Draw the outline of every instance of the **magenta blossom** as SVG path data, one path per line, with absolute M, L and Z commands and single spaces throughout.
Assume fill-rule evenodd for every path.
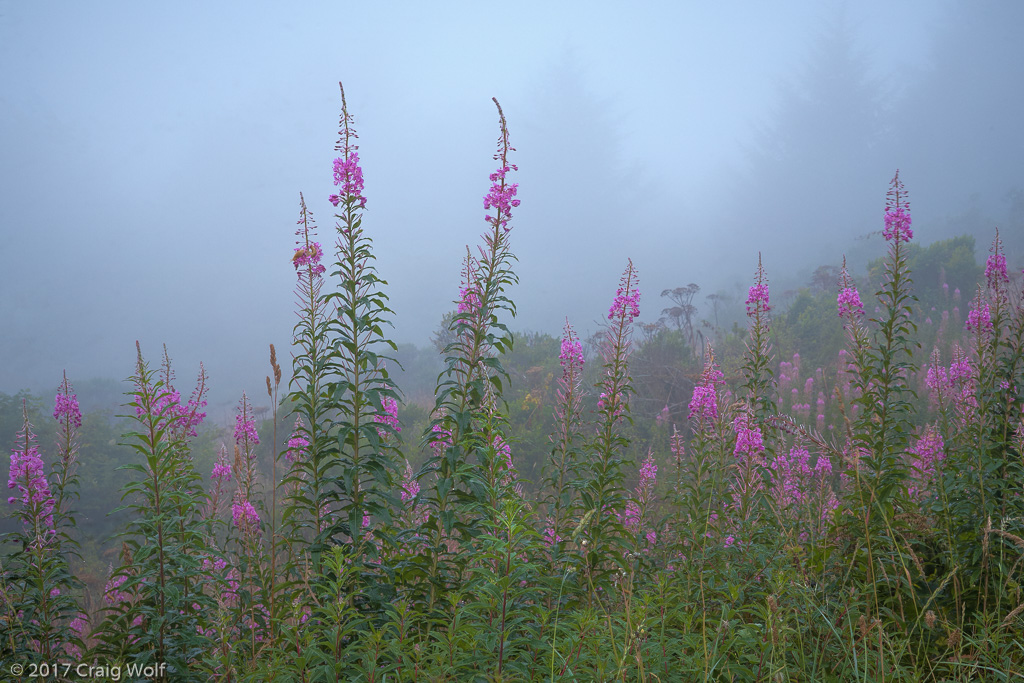
M 571 327 L 567 321 L 565 329 L 565 333 L 561 342 L 561 346 L 559 359 L 564 370 L 577 369 L 583 368 L 584 360 L 582 346 Z
M 354 201 L 361 208 L 365 208 L 366 198 L 362 195 L 364 188 L 363 174 L 359 162 L 358 152 L 350 151 L 345 158 L 336 158 L 333 165 L 335 186 L 341 186 L 340 195 L 330 195 L 329 200 L 335 206 L 350 199 Z
M 56 395 L 53 416 L 58 421 L 67 421 L 67 423 L 77 428 L 82 426 L 82 416 L 76 394 L 61 392 Z
M 383 397 L 381 401 L 383 412 L 374 415 L 374 422 L 390 426 L 396 432 L 402 431 L 397 416 L 397 400 L 390 397 Z M 382 439 L 387 435 L 387 431 L 383 429 L 378 428 L 378 434 Z
M 911 228 L 911 217 L 905 191 L 897 171 L 892 180 L 887 195 L 887 202 L 884 220 L 885 226 L 882 236 L 888 241 L 897 243 L 901 241 L 908 242 L 913 238 L 913 232 Z
M 490 175 L 491 187 L 484 199 L 484 206 L 485 210 L 493 208 L 497 210 L 497 216 L 486 215 L 485 219 L 490 222 L 499 221 L 501 226 L 507 231 L 507 225 L 511 217 L 511 209 L 519 206 L 521 201 L 515 198 L 518 187 L 517 183 L 505 185 L 505 176 L 511 170 L 518 170 L 515 165 L 507 165 L 500 168 Z
M 10 458 L 10 467 L 8 489 L 17 489 L 22 497 L 13 496 L 8 498 L 8 504 L 21 503 L 25 509 L 23 520 L 26 528 L 31 530 L 35 537 L 34 543 L 44 543 L 47 537 L 55 534 L 53 515 L 55 505 L 44 470 L 43 462 L 39 454 L 31 424 L 24 409 L 23 427 L 15 439 L 19 446 L 13 449 Z
M 249 446 L 254 446 L 260 444 L 258 433 L 255 424 L 255 419 L 252 415 L 250 406 L 244 393 L 243 394 L 240 410 L 236 417 L 236 426 L 234 432 L 234 437 L 239 446 L 244 448 L 247 442 Z
M 258 533 L 259 529 L 260 518 L 258 512 L 249 500 L 238 500 L 232 504 L 232 512 L 233 522 L 240 531 Z
M 709 341 L 707 348 L 707 357 L 701 377 L 693 393 L 689 406 L 689 419 L 696 417 L 701 422 L 710 422 L 718 417 L 717 400 L 715 385 L 724 382 L 724 376 L 714 361 L 714 355 Z
M 838 313 L 841 318 L 853 320 L 864 315 L 864 309 L 857 290 L 854 286 L 842 289 L 837 299 L 838 307 Z
M 301 418 L 297 417 L 293 431 L 287 443 L 287 449 L 285 453 L 285 458 L 290 462 L 299 462 L 303 460 L 310 444 L 308 440 L 302 431 L 304 424 Z
M 992 329 L 993 325 L 991 319 L 990 308 L 988 302 L 975 302 L 975 305 L 970 308 L 966 323 L 966 329 L 969 331 L 983 331 Z

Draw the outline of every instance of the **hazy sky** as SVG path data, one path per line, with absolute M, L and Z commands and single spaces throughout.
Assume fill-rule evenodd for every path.
M 295 275 L 290 263 L 300 190 L 330 242 L 333 149 L 340 105 L 337 83 L 343 80 L 360 139 L 369 208 L 364 226 L 374 238 L 380 275 L 389 281 L 397 341 L 424 343 L 458 292 L 460 258 L 485 227 L 483 206 L 498 130 L 492 95 L 499 98 L 509 121 L 522 200 L 513 232 L 522 285 L 513 293 L 521 313 L 513 328 L 558 333 L 565 315 L 584 331 L 606 310 L 629 255 L 641 271 L 642 320 L 654 320 L 666 304 L 659 291 L 695 281 L 708 293 L 750 279 L 759 249 L 767 251 L 769 276 L 819 264 L 799 262 L 800 232 L 741 230 L 760 209 L 745 196 L 792 207 L 794 199 L 766 184 L 764 152 L 776 139 L 799 140 L 808 127 L 796 121 L 801 86 L 819 76 L 837 24 L 850 39 L 864 78 L 885 99 L 921 104 L 936 86 L 937 38 L 955 31 L 967 4 L 937 1 L 806 2 L 622 2 L 418 3 L 0 2 L 0 358 L 0 391 L 55 388 L 65 367 L 73 379 L 130 375 L 136 338 L 153 362 L 166 341 L 184 390 L 203 359 L 219 395 L 260 394 L 270 341 L 283 350 L 290 343 Z M 922 166 L 918 200 L 950 196 L 948 187 L 926 183 L 927 157 L 895 142 L 862 167 L 836 158 L 834 166 L 864 176 L 847 213 L 864 210 L 864 232 L 879 228 L 886 184 L 896 165 Z M 1020 126 L 1020 80 L 1008 79 L 1017 94 L 991 130 L 962 145 L 965 157 L 988 169 L 984 148 L 995 135 Z M 814 244 L 836 262 L 852 234 Z M 976 40 L 1018 50 L 1015 38 L 978 35 Z M 969 210 L 958 203 L 934 212 L 939 217 Z M 1018 172 L 997 195 L 1024 185 Z M 908 116 L 877 127 L 886 136 Z M 1000 80 L 990 74 L 987 89 L 1000 90 Z M 1004 151 L 1012 159 L 1021 136 Z M 915 179 L 904 176 L 913 200 Z

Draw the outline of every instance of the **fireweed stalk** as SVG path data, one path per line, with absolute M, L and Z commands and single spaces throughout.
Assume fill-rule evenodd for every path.
M 55 523 L 56 505 L 24 401 L 22 427 L 16 438 L 16 446 L 11 450 L 8 488 L 18 494 L 7 498 L 8 505 L 17 506 L 12 516 L 21 521 L 22 530 L 9 535 L 4 540 L 15 542 L 15 550 L 6 561 L 0 576 L 4 585 L 5 620 L 11 637 L 0 644 L 0 653 L 6 661 L 18 661 L 10 657 L 19 656 L 30 662 L 49 661 L 62 652 L 62 645 L 66 640 L 66 626 L 61 627 L 63 612 L 68 612 L 65 624 L 75 606 L 66 604 L 71 600 L 67 590 L 71 579 L 61 549 L 61 539 L 58 535 Z
M 555 412 L 556 431 L 548 438 L 553 443 L 544 484 L 544 502 L 547 518 L 545 540 L 550 547 L 555 548 L 564 540 L 568 538 L 567 525 L 578 500 L 578 494 L 573 484 L 578 480 L 582 464 L 581 460 L 582 434 L 582 376 L 584 361 L 582 346 L 577 336 L 567 319 L 561 344 L 559 358 L 563 373 L 558 381 Z
M 293 368 L 288 399 L 298 418 L 293 438 L 305 441 L 304 458 L 292 458 L 293 464 L 281 485 L 295 492 L 286 506 L 283 518 L 294 553 L 301 554 L 306 544 L 317 538 L 327 525 L 322 513 L 326 507 L 328 470 L 332 462 L 327 451 L 330 447 L 327 426 L 331 408 L 325 396 L 325 372 L 329 342 L 328 325 L 328 312 L 331 308 L 323 293 L 325 267 L 322 263 L 323 250 L 316 238 L 317 229 L 313 215 L 300 192 L 300 215 L 298 221 L 296 246 L 292 259 L 298 278 L 295 292 L 299 319 L 293 330 Z M 319 552 L 313 555 L 314 563 L 318 562 Z
M 463 567 L 453 562 L 454 536 L 471 537 L 480 518 L 473 511 L 486 487 L 484 471 L 502 422 L 487 403 L 491 388 L 500 391 L 507 377 L 497 355 L 512 349 L 513 338 L 501 314 L 515 315 L 515 305 L 505 292 L 519 280 L 512 268 L 515 258 L 511 251 L 509 238 L 512 209 L 520 205 L 516 197 L 518 185 L 509 181 L 508 174 L 518 168 L 508 159 L 514 150 L 510 143 L 508 127 L 499 103 L 494 99 L 499 114 L 500 130 L 497 153 L 493 156 L 499 168 L 490 175 L 491 186 L 484 198 L 485 219 L 488 225 L 478 257 L 467 252 L 457 314 L 453 317 L 450 330 L 453 340 L 445 349 L 445 367 L 436 390 L 435 417 L 425 435 L 434 452 L 417 478 L 432 477 L 429 496 L 424 501 L 429 513 L 420 534 L 429 544 L 421 558 L 425 565 L 423 569 L 431 580 L 428 599 L 431 607 L 439 602 L 438 586 L 460 584 Z M 477 453 L 475 461 L 468 456 Z
M 191 680 L 188 676 L 190 662 L 197 651 L 206 651 L 211 643 L 204 634 L 205 616 L 213 603 L 195 583 L 202 574 L 201 559 L 210 555 L 203 515 L 208 500 L 191 459 L 188 438 L 193 426 L 181 420 L 188 412 L 165 381 L 172 377 L 165 352 L 164 379 L 157 379 L 147 365 L 137 344 L 138 356 L 129 406 L 137 429 L 124 435 L 127 443 L 143 461 L 122 466 L 141 477 L 125 486 L 123 499 L 130 501 L 117 510 L 130 510 L 136 516 L 129 524 L 121 565 L 112 573 L 119 592 L 129 597 L 109 607 L 97 634 L 99 641 L 94 654 L 116 661 L 126 659 L 145 665 L 167 662 L 166 672 L 156 680 Z
M 624 431 L 625 425 L 632 422 L 629 412 L 629 398 L 633 391 L 628 364 L 632 348 L 632 330 L 634 321 L 639 315 L 638 273 L 629 259 L 607 317 L 610 322 L 606 328 L 600 351 L 604 372 L 596 388 L 599 393 L 596 434 L 587 447 L 588 463 L 585 474 L 586 481 L 580 488 L 581 507 L 589 514 L 589 524 L 583 526 L 583 538 L 590 543 L 582 558 L 589 570 L 589 576 L 599 580 L 617 569 L 627 548 L 627 535 L 620 520 L 626 503 L 623 467 L 628 463 L 622 456 L 629 443 Z
M 768 283 L 759 254 L 755 282 L 750 289 L 746 305 L 747 315 L 750 320 L 749 337 L 746 343 L 745 363 L 742 370 L 745 381 L 743 385 L 752 408 L 752 417 L 760 425 L 767 417 L 777 412 L 774 376 L 772 368 L 774 362 L 769 335 L 770 312 Z
M 339 82 L 342 104 L 339 137 L 335 150 L 341 155 L 334 160 L 334 183 L 340 189 L 329 199 L 336 208 L 336 258 L 331 274 L 338 287 L 324 297 L 332 307 L 328 320 L 329 343 L 327 357 L 328 379 L 324 385 L 333 415 L 330 432 L 335 437 L 330 440 L 325 454 L 332 462 L 327 474 L 331 485 L 328 499 L 337 518 L 318 538 L 315 548 L 333 538 L 350 538 L 355 554 L 374 556 L 377 547 L 366 538 L 371 517 L 383 518 L 389 509 L 391 491 L 398 476 L 394 445 L 398 433 L 394 422 L 378 420 L 399 397 L 380 354 L 386 349 L 395 350 L 397 346 L 383 335 L 383 329 L 390 325 L 387 295 L 381 289 L 388 284 L 377 276 L 371 239 L 361 225 L 366 202 L 353 116 L 348 111 L 343 87 Z
M 986 263 L 984 290 L 980 286 L 971 304 L 964 329 L 969 337 L 968 349 L 955 358 L 948 371 L 933 368 L 932 383 L 941 393 L 951 394 L 958 428 L 946 433 L 954 448 L 948 448 L 943 465 L 943 493 L 948 494 L 946 511 L 956 563 L 963 568 L 957 580 L 963 579 L 962 609 L 1001 613 L 1015 608 L 1019 600 L 1006 594 L 1005 583 L 1018 580 L 1004 571 L 1013 555 L 1001 544 L 977 560 L 976 549 L 979 544 L 988 551 L 991 528 L 1012 528 L 1019 533 L 1024 532 L 1019 520 L 1024 518 L 1024 505 L 1019 494 L 1020 481 L 1024 478 L 1024 466 L 1019 451 L 1014 455 L 1014 433 L 1021 416 L 1019 395 L 1024 367 L 1024 325 L 1020 297 L 1012 298 L 1001 241 L 997 232 Z
M 906 380 L 917 372 L 912 355 L 918 344 L 911 338 L 917 328 L 911 319 L 912 304 L 917 300 L 912 294 L 906 244 L 913 238 L 908 199 L 897 172 L 891 182 L 887 197 L 883 235 L 889 244 L 883 286 L 876 294 L 882 312 L 880 317 L 871 321 L 873 328 L 868 346 L 853 348 L 854 387 L 861 395 L 854 401 L 862 410 L 853 426 L 852 446 L 855 465 L 852 477 L 853 488 L 847 497 L 848 515 L 842 521 L 853 543 L 860 545 L 864 553 L 855 555 L 850 548 L 850 556 L 862 558 L 850 566 L 861 571 L 866 585 L 872 586 L 873 611 L 878 614 L 894 593 L 899 612 L 905 614 L 902 594 L 882 582 L 886 571 L 904 571 L 905 567 L 885 569 L 888 564 L 904 564 L 894 528 L 898 521 L 896 513 L 906 500 L 908 469 L 905 457 L 913 431 L 911 401 L 917 396 Z M 845 287 L 838 300 L 841 311 L 845 309 L 850 317 L 850 335 L 855 344 L 859 342 L 859 298 Z

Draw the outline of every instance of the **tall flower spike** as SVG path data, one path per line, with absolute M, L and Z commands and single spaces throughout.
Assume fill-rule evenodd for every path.
M 898 169 L 891 182 L 887 197 L 883 235 L 887 241 L 900 241 L 909 242 L 913 237 L 909 202 L 906 197 L 906 192 L 902 183 L 899 179 Z
M 329 200 L 336 207 L 341 203 L 351 201 L 359 208 L 365 208 L 366 199 L 363 195 L 364 185 L 362 170 L 359 164 L 358 145 L 354 144 L 358 137 L 353 126 L 354 117 L 348 113 L 343 86 L 339 81 L 342 101 L 342 112 L 339 124 L 339 140 L 334 150 L 341 152 L 342 156 L 334 160 L 334 186 L 341 186 L 341 192 L 337 195 L 330 195 Z
M 1000 238 L 998 228 L 995 235 L 990 251 L 991 253 L 986 262 L 985 274 L 989 290 L 999 295 L 1004 292 L 1006 287 L 1009 283 L 1006 258 L 1003 252 L 1002 243 Z
M 298 237 L 292 258 L 292 262 L 300 279 L 306 274 L 311 281 L 319 277 L 325 272 L 325 268 L 321 263 L 323 252 L 321 245 L 313 239 L 316 235 L 316 225 L 312 212 L 308 210 L 303 196 L 300 191 L 300 216 L 297 222 L 298 228 L 294 233 Z
M 10 467 L 8 489 L 17 489 L 20 494 L 20 499 L 16 496 L 7 498 L 9 504 L 21 503 L 24 509 L 21 514 L 24 526 L 34 539 L 32 543 L 36 545 L 42 545 L 55 533 L 53 516 L 55 503 L 50 490 L 36 442 L 36 438 L 27 414 L 27 408 L 23 402 L 23 426 L 16 439 L 17 446 L 12 451 L 10 458 Z
M 840 284 L 840 292 L 837 299 L 838 309 L 838 313 L 841 318 L 852 323 L 861 318 L 864 314 L 864 309 L 857 290 L 849 275 L 846 265 L 846 260 L 844 255 Z
M 758 268 L 757 268 L 754 286 L 749 288 L 748 297 L 746 304 L 747 316 L 752 317 L 759 312 L 768 312 L 772 309 L 769 305 L 769 288 L 766 276 L 764 272 L 761 259 L 761 255 L 759 254 Z
M 715 385 L 724 382 L 724 375 L 718 368 L 710 341 L 706 344 L 706 357 L 704 369 L 697 385 L 694 390 L 689 406 L 689 419 L 695 418 L 702 423 L 714 421 L 718 416 L 717 395 Z
M 520 206 L 520 200 L 515 199 L 518 187 L 517 183 L 507 184 L 506 179 L 506 174 L 519 168 L 514 164 L 509 163 L 508 154 L 516 149 L 510 145 L 507 123 L 500 105 L 496 98 L 492 98 L 499 112 L 501 131 L 498 143 L 498 150 L 493 159 L 499 162 L 499 168 L 490 175 L 491 186 L 484 198 L 484 210 L 495 209 L 498 213 L 494 216 L 486 215 L 484 219 L 496 227 L 501 226 L 506 232 L 510 229 L 507 225 L 511 219 L 511 209 Z

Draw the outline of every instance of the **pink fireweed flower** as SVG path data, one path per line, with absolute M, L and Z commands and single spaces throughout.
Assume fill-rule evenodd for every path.
M 220 452 L 212 470 L 210 478 L 216 481 L 225 483 L 231 481 L 232 472 L 230 463 L 229 463 L 226 449 L 222 446 Z
M 552 547 L 563 540 L 561 536 L 555 533 L 554 526 L 550 519 L 549 519 L 543 535 L 544 542 L 548 547 Z
M 56 420 L 61 421 L 76 428 L 82 427 L 82 416 L 76 394 L 70 393 L 70 386 L 65 378 L 65 383 L 61 388 L 61 392 L 56 395 L 53 416 Z
M 769 289 L 768 284 L 764 283 L 750 287 L 748 294 L 748 298 L 746 301 L 747 315 L 752 316 L 759 305 L 763 311 L 770 311 L 769 300 Z
M 516 479 L 516 474 L 514 469 L 510 447 L 499 434 L 493 438 L 493 446 L 495 451 L 496 463 L 495 471 L 501 475 L 501 485 L 508 485 Z
M 240 403 L 240 407 L 239 412 L 236 416 L 236 424 L 234 432 L 234 437 L 237 444 L 244 449 L 247 445 L 254 446 L 259 444 L 259 438 L 255 423 L 255 419 L 252 415 L 251 406 L 247 400 L 246 396 L 243 392 L 243 397 Z
M 515 199 L 518 187 L 517 183 L 509 184 L 505 183 L 506 174 L 513 170 L 518 170 L 515 165 L 507 165 L 498 169 L 490 175 L 491 186 L 484 198 L 484 210 L 496 209 L 498 213 L 496 217 L 488 215 L 484 218 L 489 222 L 500 221 L 500 225 L 507 231 L 507 225 L 511 217 L 511 209 L 520 206 L 520 200 Z
M 857 290 L 854 286 L 842 289 L 837 300 L 839 317 L 846 319 L 854 319 L 864 315 L 864 309 Z
M 238 529 L 244 533 L 248 533 L 259 534 L 259 529 L 260 521 L 259 513 L 249 500 L 243 499 L 237 499 L 232 505 L 232 514 L 233 522 Z
M 655 486 L 658 468 L 654 460 L 653 455 L 649 452 L 639 470 L 639 482 L 636 489 L 637 498 L 641 501 L 647 501 Z
M 749 460 L 756 464 L 764 464 L 763 455 L 765 451 L 761 430 L 756 424 L 751 426 L 748 421 L 748 415 L 743 411 L 734 420 L 733 426 L 736 437 L 736 443 L 734 449 L 734 457 Z
M 8 497 L 8 504 L 21 503 L 24 508 L 23 524 L 35 537 L 33 543 L 41 545 L 51 536 L 55 534 L 53 514 L 55 505 L 44 470 L 43 462 L 39 453 L 35 435 L 27 415 L 27 408 L 23 405 L 23 427 L 18 433 L 16 439 L 17 446 L 11 451 L 8 489 L 17 489 L 21 496 Z
M 560 363 L 564 371 L 569 372 L 573 370 L 578 372 L 584 364 L 584 359 L 582 345 L 567 320 L 561 344 L 560 355 L 559 354 Z
M 609 311 L 608 318 L 610 320 L 620 316 L 624 318 L 628 318 L 627 322 L 631 322 L 639 316 L 639 311 L 638 304 L 640 296 L 640 292 L 634 283 L 631 292 L 628 283 L 625 287 L 619 287 L 616 293 L 616 297 Z
M 290 462 L 300 462 L 305 459 L 305 455 L 310 444 L 303 431 L 304 424 L 300 417 L 297 417 L 293 431 L 287 443 L 287 448 L 285 454 L 285 458 Z
M 439 423 L 432 425 L 431 430 L 432 433 L 430 443 L 434 456 L 439 457 L 443 456 L 447 450 L 453 446 L 452 431 Z
M 968 314 L 965 328 L 969 331 L 985 331 L 993 328 L 989 303 L 980 301 L 980 292 L 977 299 L 973 302 Z
M 696 417 L 701 423 L 714 421 L 718 416 L 716 384 L 724 383 L 724 374 L 719 370 L 714 360 L 714 354 L 710 342 L 708 342 L 705 365 L 700 379 L 694 390 L 689 406 L 689 419 Z
M 991 254 L 988 258 L 986 262 L 985 274 L 988 288 L 993 291 L 1000 292 L 1008 285 L 1009 281 L 1006 258 L 1002 251 L 1002 243 L 997 229 L 993 243 L 990 249 Z
M 361 209 L 366 207 L 366 198 L 362 195 L 364 188 L 363 172 L 359 164 L 359 152 L 351 151 L 347 158 L 335 158 L 333 163 L 334 181 L 335 186 L 341 186 L 341 193 L 329 195 L 329 201 L 336 207 L 341 203 L 352 199 Z
M 413 474 L 412 467 L 407 461 L 401 486 L 401 491 L 400 495 L 402 503 L 407 503 L 413 500 L 419 493 L 420 487 Z
M 911 464 L 916 472 L 915 481 L 908 489 L 908 493 L 915 498 L 922 498 L 928 486 L 937 474 L 939 466 L 944 458 L 944 444 L 940 433 L 934 426 L 928 426 L 915 444 L 909 451 L 912 457 Z
M 887 197 L 883 235 L 886 240 L 892 242 L 897 242 L 901 241 L 908 242 L 913 238 L 909 203 L 906 198 L 906 193 L 902 183 L 898 178 L 898 169 L 891 182 Z
M 339 86 L 342 102 L 342 110 L 339 122 L 339 139 L 334 149 L 342 154 L 340 158 L 336 158 L 333 165 L 335 186 L 341 186 L 340 195 L 330 195 L 329 200 L 334 205 L 351 200 L 361 208 L 365 208 L 366 200 L 362 195 L 364 187 L 362 170 L 359 165 L 358 146 L 354 141 L 359 138 L 354 127 L 354 118 L 348 111 L 343 85 L 339 81 Z
M 667 403 L 663 408 L 658 414 L 655 418 L 655 422 L 658 427 L 662 427 L 666 425 L 670 418 L 670 412 Z
M 124 584 L 128 577 L 126 573 L 120 573 L 114 576 L 112 566 L 108 567 L 109 577 L 104 589 L 104 601 L 109 605 L 116 605 L 129 600 L 129 596 L 120 590 L 121 586 Z
M 300 280 L 304 274 L 315 280 L 321 276 L 326 270 L 325 266 L 321 264 L 323 250 L 320 244 L 312 239 L 316 234 L 317 228 L 311 211 L 307 208 L 303 197 L 300 192 L 300 216 L 297 223 L 300 227 L 296 229 L 295 234 L 298 238 L 295 243 L 297 246 L 294 250 L 292 261 Z
M 770 311 L 769 298 L 769 288 L 767 279 L 762 264 L 761 254 L 759 252 L 758 261 L 758 265 L 755 275 L 755 284 L 749 288 L 748 297 L 746 301 L 746 310 L 748 317 L 755 318 Z
M 397 400 L 390 397 L 383 397 L 381 401 L 383 412 L 375 415 L 373 419 L 376 423 L 390 426 L 396 432 L 402 431 L 397 416 Z M 382 439 L 389 434 L 386 430 L 378 428 L 378 434 Z
M 324 252 L 319 242 L 309 242 L 308 245 L 303 245 L 295 248 L 292 260 L 294 266 L 301 276 L 303 269 L 313 269 L 314 273 L 318 275 L 324 273 L 325 267 L 320 263 Z
M 484 218 L 496 228 L 501 226 L 507 233 L 509 229 L 508 224 L 511 218 L 511 209 L 520 206 L 520 200 L 515 199 L 519 184 L 508 184 L 506 177 L 509 172 L 518 170 L 517 166 L 508 161 L 509 153 L 516 150 L 510 144 L 507 123 L 500 105 L 496 98 L 491 98 L 498 109 L 501 129 L 496 152 L 493 158 L 499 163 L 498 169 L 490 175 L 491 186 L 484 198 L 484 209 L 496 209 L 498 213 L 494 216 L 487 214 Z

